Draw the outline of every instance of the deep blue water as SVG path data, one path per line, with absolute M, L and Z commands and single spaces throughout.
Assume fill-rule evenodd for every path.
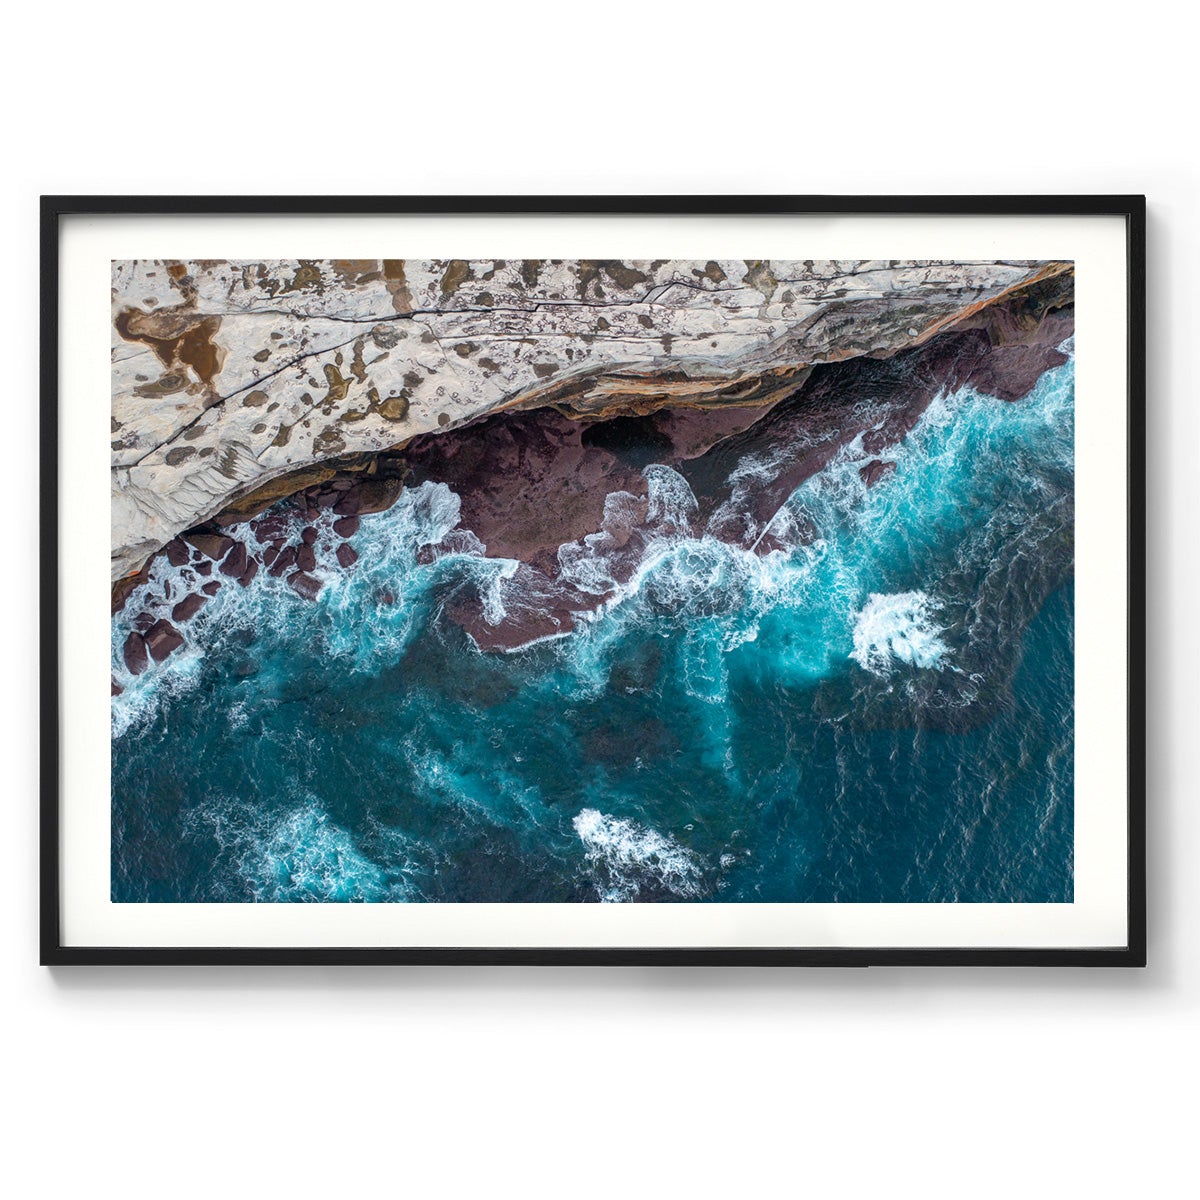
M 719 543 L 690 527 L 693 502 L 683 478 L 665 466 L 646 468 L 660 532 L 622 597 L 569 636 L 510 654 L 481 654 L 443 610 L 466 580 L 500 613 L 510 581 L 505 563 L 458 554 L 419 566 L 417 552 L 457 523 L 458 500 L 440 483 L 407 490 L 392 511 L 365 518 L 352 541 L 361 559 L 351 572 L 332 571 L 316 604 L 261 572 L 249 589 L 226 586 L 187 628 L 191 645 L 142 677 L 130 678 L 119 655 L 138 596 L 113 623 L 113 676 L 128 689 L 113 701 L 113 898 L 120 901 L 366 900 L 1071 901 L 1073 893 L 1073 361 L 1014 405 L 967 390 L 937 399 L 896 454 L 897 470 L 868 491 L 857 444 L 797 490 L 772 530 L 788 548 L 761 557 Z M 562 554 L 580 578 L 604 578 L 603 551 L 580 547 Z M 160 561 L 150 589 L 173 571 Z

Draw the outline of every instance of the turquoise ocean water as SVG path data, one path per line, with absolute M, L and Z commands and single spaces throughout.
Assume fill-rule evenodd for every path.
M 127 690 L 113 700 L 112 898 L 119 901 L 1071 901 L 1073 893 L 1073 361 L 1046 373 L 1028 398 L 1013 405 L 967 389 L 937 398 L 894 457 L 898 469 L 868 490 L 858 442 L 795 491 L 771 531 L 784 548 L 762 556 L 705 537 L 684 477 L 665 465 L 646 467 L 656 531 L 635 579 L 573 633 L 511 654 L 482 654 L 445 612 L 464 588 L 482 592 L 494 616 L 502 613 L 513 565 L 465 552 L 422 565 L 417 555 L 457 524 L 458 500 L 443 483 L 407 489 L 391 511 L 362 518 L 352 571 L 332 570 L 316 603 L 262 572 L 247 590 L 227 585 L 187 627 L 188 647 L 134 679 L 120 659 L 129 616 L 113 618 L 113 676 Z M 559 553 L 565 569 L 586 587 L 604 586 L 603 549 L 579 544 Z M 159 559 L 151 588 L 175 570 Z M 754 461 L 738 467 L 752 487 Z

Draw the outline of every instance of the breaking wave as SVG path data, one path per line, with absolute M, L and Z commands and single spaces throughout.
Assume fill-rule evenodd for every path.
M 702 864 L 695 856 L 671 839 L 648 827 L 590 809 L 584 809 L 573 819 L 573 826 L 583 845 L 599 899 L 609 902 L 635 901 L 646 891 L 665 891 L 681 899 L 695 898 L 702 894 Z
M 863 669 L 878 675 L 888 675 L 897 662 L 921 668 L 941 669 L 948 648 L 940 636 L 941 630 L 932 620 L 933 603 L 925 593 L 914 591 L 889 595 L 871 594 L 867 603 L 858 614 L 853 631 L 854 649 L 850 655 Z

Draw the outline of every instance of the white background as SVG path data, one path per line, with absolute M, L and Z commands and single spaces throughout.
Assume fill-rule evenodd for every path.
M 1077 6 L 855 5 L 844 8 L 641 4 L 431 5 L 52 7 L 20 12 L 1 83 L 4 118 L 4 516 L 8 567 L 5 597 L 3 979 L 0 1182 L 16 1195 L 229 1196 L 300 1194 L 839 1196 L 1181 1196 L 1194 1188 L 1195 1085 L 1200 1063 L 1196 743 L 1196 375 L 1197 166 L 1193 50 L 1165 3 L 1143 3 L 1118 21 Z M 1145 972 L 969 971 L 770 972 L 501 970 L 44 970 L 36 964 L 36 556 L 36 195 L 40 192 L 880 192 L 1146 191 L 1150 198 L 1150 969 Z

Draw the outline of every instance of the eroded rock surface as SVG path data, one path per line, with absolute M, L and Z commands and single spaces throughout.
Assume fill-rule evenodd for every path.
M 1019 393 L 1046 357 L 1029 343 L 1027 300 L 1041 313 L 1070 289 L 1070 265 L 1045 263 L 495 260 L 350 260 L 235 262 L 206 260 L 114 262 L 112 298 L 112 579 L 129 577 L 176 536 L 210 520 L 246 516 L 303 489 L 338 483 L 348 466 L 365 474 L 351 502 L 331 502 L 337 517 L 349 519 L 395 502 L 399 479 L 366 477 L 377 454 L 472 423 L 503 409 L 557 409 L 566 440 L 609 455 L 617 472 L 634 473 L 646 429 L 615 422 L 653 417 L 653 435 L 666 439 L 678 459 L 699 459 L 798 391 L 816 365 L 919 348 L 948 331 L 982 331 L 991 388 Z M 188 539 L 206 561 L 195 568 L 205 575 L 233 549 L 212 529 Z M 574 520 L 593 527 L 598 493 L 581 487 Z M 995 301 L 1004 299 L 1004 323 L 994 318 Z
M 993 342 L 994 329 L 982 327 L 948 332 L 885 359 L 866 357 L 818 366 L 795 392 L 745 429 L 725 433 L 699 454 L 694 434 L 675 442 L 668 412 L 583 426 L 556 413 L 498 414 L 447 437 L 418 438 L 404 451 L 415 481 L 444 482 L 462 499 L 460 527 L 447 536 L 450 541 L 467 529 L 483 543 L 489 556 L 516 559 L 520 565 L 504 589 L 503 617 L 490 616 L 486 596 L 461 594 L 448 613 L 483 650 L 510 650 L 572 630 L 580 617 L 605 603 L 637 573 L 656 538 L 705 535 L 760 555 L 806 542 L 813 534 L 786 505 L 793 491 L 845 449 L 858 457 L 863 484 L 874 486 L 897 466 L 886 453 L 904 440 L 937 394 L 970 385 L 1012 402 L 1022 400 L 1045 371 L 1067 361 L 1058 348 L 1073 332 L 1071 304 L 1037 311 L 1018 339 Z

